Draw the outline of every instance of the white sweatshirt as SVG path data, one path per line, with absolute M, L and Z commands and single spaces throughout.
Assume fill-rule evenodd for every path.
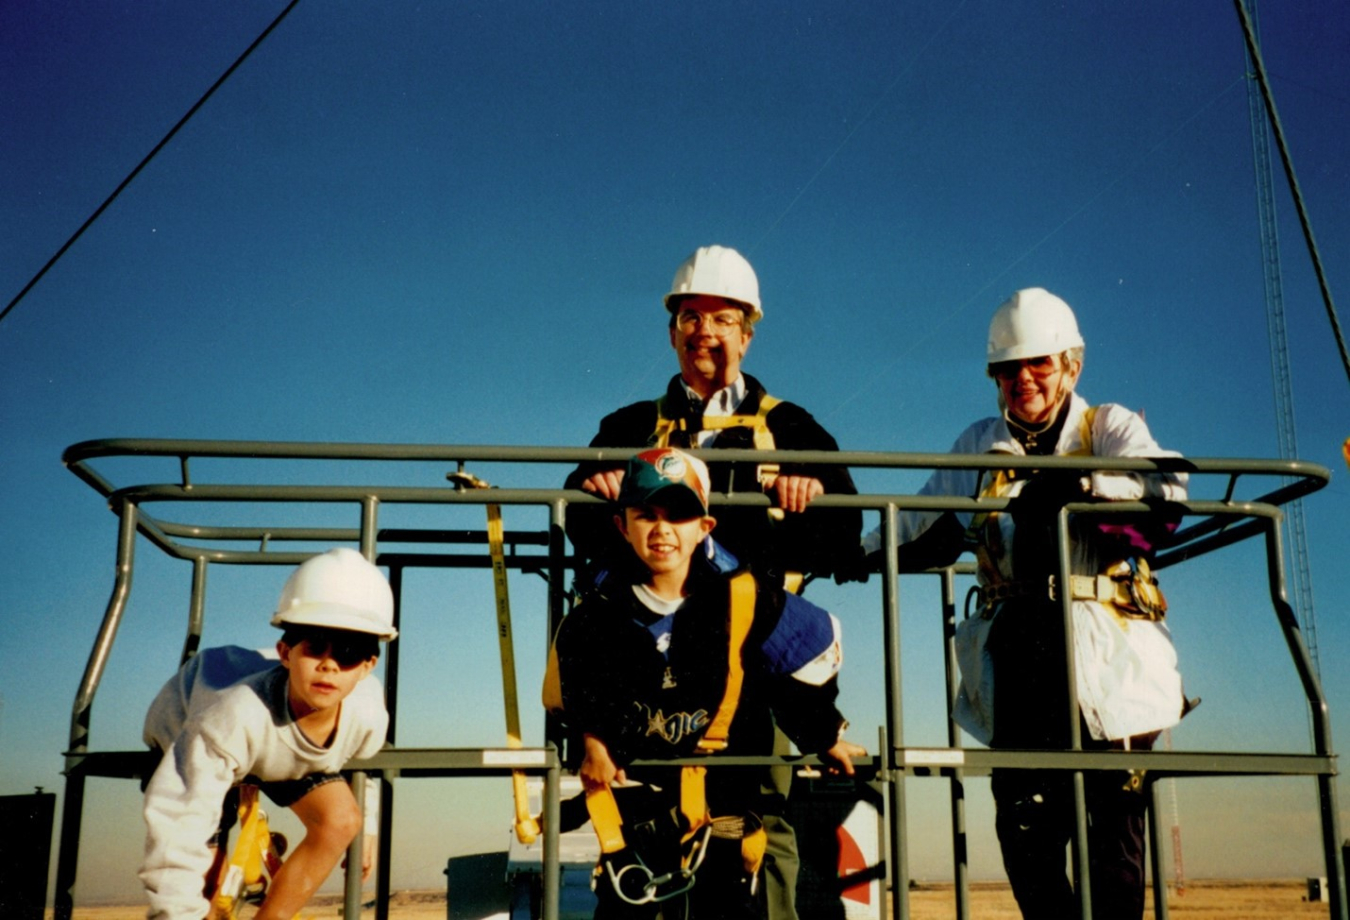
M 1166 623 L 1143 620 L 1121 621 L 1095 600 L 1073 602 L 1077 690 L 1082 713 L 1094 739 L 1118 739 L 1175 725 L 1180 719 L 1183 699 L 1176 655 Z M 1087 433 L 1092 456 L 1162 458 L 1181 456 L 1158 446 L 1141 416 L 1118 404 L 1101 404 L 1093 415 L 1090 432 L 1083 432 L 1090 404 L 1074 393 L 1054 454 L 1060 456 L 1083 451 Z M 992 738 L 994 695 L 991 666 L 984 645 L 991 621 L 972 616 L 958 626 L 956 641 L 962 679 L 953 718 L 976 739 L 987 744 Z M 1157 498 L 1182 502 L 1187 497 L 1187 473 L 1140 474 L 1131 472 L 1095 470 L 1085 484 L 1085 494 L 1110 502 Z M 952 454 L 1026 454 L 1000 415 L 978 421 L 965 430 L 951 449 Z M 933 473 L 918 494 L 972 497 L 990 493 L 989 471 L 941 468 Z M 993 540 L 987 526 L 981 533 L 990 561 L 1004 578 L 1011 578 L 1015 527 L 1011 514 L 993 516 L 998 538 Z M 1102 571 L 1100 542 L 1086 537 L 1077 530 L 1071 548 L 1071 573 L 1095 575 Z M 900 544 L 917 539 L 943 515 L 940 511 L 904 511 L 898 518 Z M 863 538 L 867 553 L 881 549 L 880 527 Z M 1005 485 L 998 495 L 1015 496 L 1026 483 L 1021 480 Z M 972 514 L 960 511 L 955 515 L 964 529 L 971 526 Z M 983 584 L 990 574 L 981 570 L 978 578 Z
M 230 787 L 250 776 L 264 782 L 295 780 L 315 773 L 340 771 L 350 759 L 371 757 L 383 747 L 388 721 L 381 685 L 373 676 L 361 681 L 343 702 L 335 736 L 327 748 L 314 743 L 297 727 L 288 705 L 288 673 L 271 654 L 232 646 L 202 650 L 165 684 L 148 710 L 143 735 L 147 743 L 166 752 L 147 788 L 144 807 L 147 830 L 145 857 L 140 876 L 148 894 L 150 920 L 202 920 L 210 906 L 202 895 L 203 878 L 212 861 L 208 842 L 218 825 L 225 796 Z M 378 810 L 367 807 L 367 824 Z

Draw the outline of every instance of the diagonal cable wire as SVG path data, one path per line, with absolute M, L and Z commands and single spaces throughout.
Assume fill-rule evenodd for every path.
M 1254 68 L 1277 147 L 1279 151 L 1293 201 L 1297 211 L 1330 324 L 1347 377 L 1350 378 L 1350 355 L 1343 335 L 1301 190 L 1299 185 L 1255 34 L 1254 25 L 1243 0 L 1234 0 L 1242 27 L 1248 53 Z
M 193 116 L 244 61 L 291 11 L 300 0 L 292 0 L 283 10 L 158 143 L 137 165 L 116 188 L 5 307 L 0 313 L 0 323 L 8 315 L 40 280 L 102 214 L 143 169 Z

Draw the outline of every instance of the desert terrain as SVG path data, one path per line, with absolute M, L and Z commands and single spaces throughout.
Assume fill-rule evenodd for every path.
M 1278 920 L 1285 918 L 1328 917 L 1328 904 L 1307 901 L 1307 884 L 1302 880 L 1199 880 L 1190 882 L 1182 896 L 1172 895 L 1169 901 L 1169 915 L 1182 920 Z M 448 916 L 445 891 L 398 891 L 390 898 L 390 920 L 444 920 Z M 955 917 L 953 886 L 948 883 L 918 883 L 911 889 L 910 908 L 912 920 L 944 920 Z M 1005 883 L 977 883 L 972 885 L 972 916 L 978 920 L 1016 920 L 1020 915 Z M 73 920 L 142 920 L 144 908 L 138 905 L 76 906 Z M 300 916 L 309 920 L 330 920 L 341 917 L 341 900 L 335 896 L 317 898 Z M 374 908 L 361 912 L 362 920 L 374 920 Z M 1152 917 L 1151 897 L 1145 917 Z M 252 914 L 246 909 L 244 920 Z

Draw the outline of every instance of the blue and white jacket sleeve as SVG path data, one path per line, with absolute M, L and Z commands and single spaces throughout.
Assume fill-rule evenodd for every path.
M 835 616 L 794 594 L 783 593 L 781 611 L 773 628 L 760 646 L 764 669 L 775 685 L 773 708 L 776 720 L 801 751 L 820 754 L 835 745 L 846 722 L 835 706 L 838 691 L 837 676 L 843 661 L 841 625 Z

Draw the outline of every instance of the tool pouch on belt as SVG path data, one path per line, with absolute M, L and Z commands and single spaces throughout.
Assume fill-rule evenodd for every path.
M 1132 558 L 1115 563 L 1107 568 L 1105 575 L 1120 587 L 1116 591 L 1111 603 L 1123 616 L 1158 621 L 1164 619 L 1167 609 L 1166 600 L 1146 559 Z

